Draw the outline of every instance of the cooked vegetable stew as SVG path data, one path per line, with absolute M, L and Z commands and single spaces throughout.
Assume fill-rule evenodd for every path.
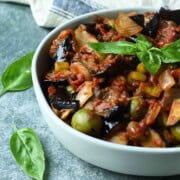
M 179 10 L 173 11 L 162 9 L 156 13 L 147 12 L 143 14 L 138 14 L 134 12 L 126 13 L 120 12 L 116 19 L 97 17 L 94 23 L 81 24 L 75 29 L 67 29 L 62 31 L 53 41 L 49 51 L 51 62 L 50 70 L 46 74 L 44 78 L 44 86 L 48 101 L 54 112 L 64 121 L 77 130 L 100 139 L 120 144 L 148 147 L 172 147 L 180 145 L 180 39 L 180 24 L 179 20 L 180 14 Z

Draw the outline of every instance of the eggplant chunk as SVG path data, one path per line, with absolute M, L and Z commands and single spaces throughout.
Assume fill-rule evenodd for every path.
M 142 33 L 151 37 L 155 37 L 156 36 L 159 25 L 160 19 L 159 14 L 156 13 L 152 18 L 145 26 L 142 32 Z
M 58 37 L 54 40 L 51 46 L 49 53 L 53 60 L 56 61 L 62 62 L 65 61 L 70 61 L 73 56 L 74 56 L 75 50 L 75 44 L 76 44 L 73 30 L 69 29 L 61 32 Z
M 144 27 L 144 15 L 139 14 L 137 15 L 129 17 L 139 25 L 143 27 Z
M 178 25 L 180 25 L 180 10 L 179 9 L 177 10 L 170 10 L 163 8 L 161 8 L 159 12 L 161 18 L 165 20 L 169 20 L 174 22 Z
M 51 103 L 53 106 L 53 107 L 59 110 L 64 109 L 71 109 L 75 110 L 75 111 L 79 109 L 79 101 L 75 100 L 62 100 L 59 98 L 54 99 Z

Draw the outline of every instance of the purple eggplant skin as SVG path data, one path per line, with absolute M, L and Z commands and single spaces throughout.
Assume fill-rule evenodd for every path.
M 79 101 L 77 100 L 63 100 L 60 98 L 56 98 L 52 100 L 51 99 L 51 103 L 53 106 L 54 107 L 59 110 L 64 109 L 74 109 L 72 110 L 77 111 L 79 108 Z
M 68 83 L 67 79 L 61 79 L 57 81 L 53 81 L 46 79 L 44 81 L 44 86 L 47 87 L 51 85 L 55 86 L 55 87 L 63 85 L 66 86 L 64 85 L 68 85 Z
M 143 27 L 144 27 L 144 15 L 140 14 L 133 16 L 130 17 L 130 18 L 139 25 Z
M 173 21 L 174 22 L 178 25 L 180 25 L 180 9 L 174 10 L 170 10 L 163 8 L 161 8 L 159 12 L 160 18 L 164 19 L 165 20 Z
M 55 54 L 54 53 L 53 60 L 56 61 L 61 62 L 66 61 L 70 61 L 71 58 L 74 54 L 75 53 L 74 50 L 72 43 L 73 38 L 72 35 L 73 34 L 69 34 L 59 45 Z
M 153 38 L 156 36 L 158 28 L 159 28 L 160 17 L 158 13 L 156 13 L 153 17 L 145 26 L 142 32 L 144 34 Z
M 143 34 L 151 37 L 155 37 L 159 26 L 160 17 L 158 13 L 156 13 L 150 21 L 146 24 L 145 23 L 144 19 L 144 15 L 139 14 L 131 17 L 130 18 L 139 25 L 143 27 L 142 35 Z

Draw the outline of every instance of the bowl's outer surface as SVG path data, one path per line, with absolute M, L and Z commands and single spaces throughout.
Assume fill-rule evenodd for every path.
M 48 52 L 50 45 L 52 41 L 58 34 L 61 30 L 69 28 L 74 28 L 81 23 L 87 23 L 93 20 L 98 15 L 105 17 L 116 17 L 120 9 L 114 10 L 102 11 L 96 12 L 81 16 L 59 26 L 46 36 L 40 44 L 37 49 L 33 59 L 32 68 L 32 75 L 35 93 L 41 110 L 47 123 L 52 131 L 56 137 L 67 149 L 80 158 L 88 162 L 100 167 L 117 172 L 121 173 L 137 175 L 150 176 L 163 176 L 176 175 L 180 174 L 180 148 L 150 148 L 134 147 L 122 145 L 115 144 L 107 142 L 88 136 L 77 131 L 67 125 L 54 114 L 47 102 L 42 90 L 41 84 L 43 76 L 47 72 L 48 68 L 49 60 Z M 154 9 L 141 8 L 137 9 L 121 9 L 121 11 L 129 11 L 144 12 L 148 10 L 150 11 L 154 11 Z

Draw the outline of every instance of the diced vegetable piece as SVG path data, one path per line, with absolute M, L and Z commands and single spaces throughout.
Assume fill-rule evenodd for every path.
M 75 37 L 79 46 L 82 46 L 90 42 L 97 42 L 99 41 L 95 38 L 96 37 L 86 31 L 85 28 L 86 30 L 85 26 L 81 24 L 75 31 Z
M 157 33 L 159 25 L 160 19 L 159 14 L 157 13 L 153 15 L 154 16 L 150 18 L 146 16 L 145 19 L 145 23 L 146 21 L 145 26 L 143 30 L 142 33 L 151 37 L 155 37 Z M 148 18 L 148 20 L 150 21 L 146 22 Z M 152 16 L 151 14 L 150 16 Z
M 154 123 L 157 117 L 158 116 L 161 109 L 161 107 L 160 103 L 155 101 L 156 102 L 153 102 L 150 104 L 147 112 L 144 119 L 145 119 L 147 125 L 155 124 Z
M 101 132 L 103 124 L 101 117 L 94 113 L 95 112 L 87 109 L 81 109 L 76 112 L 75 113 L 72 118 L 71 124 L 73 128 L 84 133 L 89 134 L 95 136 L 99 136 Z
M 69 94 L 71 94 L 75 93 L 75 92 L 72 86 L 71 85 L 67 85 L 69 86 L 66 86 L 66 89 Z
M 146 81 L 146 75 L 143 74 L 143 73 L 136 71 L 131 71 L 128 75 L 128 82 L 131 83 L 135 80 L 140 81 Z
M 51 45 L 49 53 L 51 57 L 52 57 L 54 61 L 58 61 L 62 62 L 65 61 L 69 61 L 73 56 L 74 55 L 76 42 L 74 36 L 74 31 L 71 29 L 67 29 L 63 31 L 62 31 L 54 41 L 53 39 L 52 45 Z
M 118 32 L 119 33 L 123 36 L 125 37 L 129 37 L 136 34 L 140 33 L 143 29 L 144 28 L 140 26 L 131 19 L 128 14 L 126 14 L 122 12 L 121 12 L 118 17 L 115 21 L 115 27 Z
M 147 71 L 143 63 L 139 63 L 137 66 L 136 71 L 140 72 L 141 73 L 146 73 Z
M 171 89 L 164 92 L 161 104 L 162 104 L 163 108 L 167 109 L 169 111 L 171 107 L 173 100 L 176 99 L 180 98 L 180 96 L 179 89 L 177 88 L 171 88 Z
M 64 109 L 71 109 L 78 110 L 79 106 L 79 101 L 75 100 L 62 100 L 59 98 L 55 98 L 52 102 L 51 104 L 57 109 L 59 110 Z
M 180 125 L 176 125 L 176 126 L 171 127 L 171 132 L 176 139 L 176 140 L 180 141 Z
M 117 132 L 117 133 L 113 135 L 113 136 L 108 139 L 107 140 L 114 143 L 120 144 L 124 144 L 124 145 L 128 144 L 128 138 L 125 134 L 124 132 Z
M 166 124 L 168 117 L 168 113 L 165 111 L 161 112 L 160 112 L 157 118 L 156 125 L 163 127 L 167 125 Z
M 148 137 L 144 140 L 141 141 L 141 145 L 144 147 L 165 147 L 165 143 L 164 142 L 158 133 L 151 129 L 150 128 L 150 132 L 149 137 Z
M 178 122 L 180 121 L 180 99 L 175 99 L 172 104 L 168 118 L 167 123 L 168 126 L 174 125 Z
M 56 66 L 54 68 L 55 72 L 59 72 L 63 70 L 68 70 L 69 68 L 69 63 L 67 62 L 60 62 L 56 61 L 54 65 Z
M 76 100 L 79 100 L 80 104 L 80 107 L 82 107 L 89 99 L 90 98 L 93 96 L 93 82 L 91 81 L 85 81 L 84 84 L 83 84 L 81 89 L 78 93 L 76 97 Z
M 70 69 L 73 73 L 78 74 L 83 74 L 86 81 L 87 79 L 87 81 L 91 80 L 91 76 L 88 70 L 84 67 L 82 63 L 79 62 L 75 62 L 70 65 Z
M 103 24 L 107 24 L 113 28 L 115 28 L 115 23 L 114 19 L 109 18 L 105 18 L 103 22 L 105 23 Z
M 145 116 L 146 111 L 147 107 L 146 109 L 146 105 L 145 103 L 141 97 L 136 97 L 132 99 L 130 106 L 130 114 L 133 119 L 138 119 L 143 118 L 144 114 Z
M 128 125 L 126 129 L 127 132 L 129 136 L 129 140 L 130 139 L 134 141 L 134 140 L 136 141 L 144 137 L 145 129 L 142 127 L 141 127 L 139 123 L 135 121 L 130 121 L 128 124 Z
M 160 74 L 158 81 L 159 79 L 159 84 L 162 90 L 168 90 L 174 86 L 176 82 L 175 81 L 169 70 L 164 71 L 161 75 Z
M 63 109 L 59 110 L 52 106 L 52 110 L 54 111 L 57 116 L 58 116 L 63 120 L 67 120 L 67 117 L 75 110 L 71 109 Z
M 180 80 L 180 68 L 175 69 L 171 70 L 171 73 L 174 78 L 179 78 Z
M 161 88 L 160 87 L 147 84 L 144 84 L 142 90 L 142 92 L 148 96 L 155 97 L 159 97 L 161 92 L 162 92 Z
M 75 110 L 72 109 L 62 109 L 60 112 L 60 113 L 59 117 L 63 120 L 66 120 L 69 115 Z

